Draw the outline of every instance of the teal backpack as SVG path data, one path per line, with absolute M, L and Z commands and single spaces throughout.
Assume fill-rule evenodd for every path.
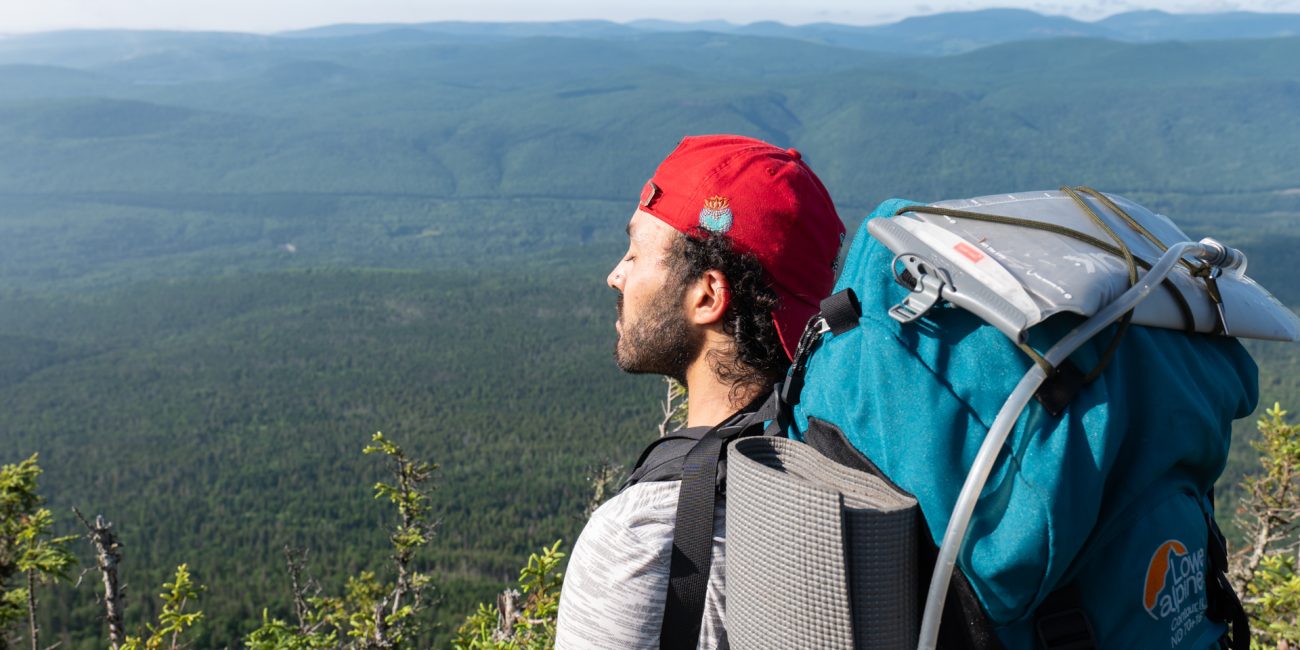
M 1159 314 L 1131 312 L 1084 341 L 1063 360 L 1048 363 L 1045 352 L 1088 318 L 1044 299 L 1027 259 L 1054 262 L 1103 241 L 1115 260 L 1134 259 L 1139 274 L 1164 252 L 1165 244 L 1150 231 L 1173 225 L 1122 199 L 1082 189 L 929 205 L 896 200 L 882 204 L 853 242 L 834 295 L 805 336 L 803 351 L 784 387 L 785 432 L 841 463 L 875 474 L 916 499 L 924 521 L 919 593 L 947 594 L 938 647 L 1081 648 L 1170 648 L 1247 647 L 1245 616 L 1225 576 L 1227 554 L 1214 518 L 1213 487 L 1228 457 L 1232 420 L 1252 413 L 1258 396 L 1257 367 L 1239 342 L 1222 332 L 1274 327 L 1269 338 L 1295 338 L 1294 315 L 1289 312 L 1262 326 L 1244 323 L 1220 295 L 1199 312 L 1190 287 L 1227 296 L 1226 277 L 1191 246 L 1163 285 L 1147 289 L 1194 305 L 1172 315 L 1184 323 L 1178 330 L 1129 322 L 1169 320 L 1170 307 Z M 987 477 L 973 493 L 973 507 L 953 553 L 956 577 L 935 582 L 930 575 L 971 468 L 1005 404 L 1037 363 L 1046 375 L 1021 413 L 1011 413 L 1004 441 L 991 447 Z M 981 279 L 973 266 L 953 259 L 984 263 L 992 258 L 1018 279 L 1037 303 L 1028 318 L 1013 304 L 976 304 L 1007 275 Z M 1094 241 L 1071 236 L 1057 218 L 1033 219 L 1052 201 L 1068 201 L 1092 221 Z M 1065 298 L 1075 298 L 1059 275 L 1039 278 Z M 1072 240 L 1062 248 L 1050 238 Z M 1238 272 L 1234 281 L 1254 285 Z M 1075 223 L 1076 236 L 1090 230 Z
M 1258 402 L 1257 367 L 1236 337 L 1300 340 L 1300 319 L 1245 275 L 1245 255 L 1210 239 L 1192 242 L 1169 220 L 1125 199 L 1081 187 L 930 204 L 891 200 L 878 207 L 852 243 L 836 288 L 803 333 L 790 372 L 767 396 L 695 440 L 664 439 L 644 454 L 633 479 L 656 480 L 655 470 L 682 481 L 660 647 L 695 647 L 712 547 L 715 502 L 727 501 L 727 628 L 733 646 L 748 648 L 1000 648 L 1057 650 L 1249 648 L 1247 618 L 1228 580 L 1226 546 L 1214 518 L 1213 485 L 1227 463 L 1232 420 L 1248 415 Z

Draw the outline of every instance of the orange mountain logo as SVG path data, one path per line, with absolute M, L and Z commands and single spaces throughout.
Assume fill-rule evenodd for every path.
M 1174 621 L 1179 621 L 1198 611 L 1203 612 L 1205 607 L 1206 551 L 1204 547 L 1191 549 L 1179 540 L 1171 539 L 1160 544 L 1150 558 L 1146 572 L 1143 594 L 1143 606 L 1153 619 L 1161 620 L 1174 615 Z
M 1178 558 L 1187 556 L 1187 548 L 1178 540 L 1168 540 L 1159 546 L 1153 555 L 1149 563 L 1145 580 L 1144 599 L 1144 607 L 1153 618 L 1159 619 L 1156 610 L 1161 595 L 1166 589 L 1170 575 L 1170 566 L 1176 564 Z

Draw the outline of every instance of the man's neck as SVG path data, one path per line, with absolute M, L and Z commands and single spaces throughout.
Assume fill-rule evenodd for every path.
M 740 388 L 734 392 L 730 384 L 721 382 L 707 363 L 696 363 L 687 369 L 686 378 L 688 412 L 686 426 L 691 427 L 704 426 L 711 427 L 716 425 L 751 402 L 757 396 L 760 389 L 756 387 Z

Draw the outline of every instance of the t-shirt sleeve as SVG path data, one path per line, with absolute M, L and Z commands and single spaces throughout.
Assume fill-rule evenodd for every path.
M 610 649 L 615 648 L 657 650 L 667 587 L 679 481 L 642 483 L 630 487 L 600 507 L 590 519 L 574 547 L 564 579 L 557 627 L 556 650 Z M 715 521 L 714 555 L 700 647 L 718 648 L 727 646 L 722 626 L 725 537 L 721 519 Z

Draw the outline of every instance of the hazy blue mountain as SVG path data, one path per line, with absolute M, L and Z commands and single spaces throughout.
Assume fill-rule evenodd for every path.
M 1103 26 L 1126 40 L 1146 41 L 1165 40 L 1194 40 L 1285 37 L 1300 35 L 1300 14 L 1285 14 L 1238 12 L 1195 14 L 1173 14 L 1154 10 L 1118 14 L 1099 21 L 1098 25 Z
M 1265 79 L 1289 82 L 1300 80 L 1300 67 L 1293 65 L 1293 57 L 1300 55 L 1300 37 L 1223 42 L 1165 42 L 1132 44 L 1092 39 L 1070 39 L 1003 44 L 936 61 L 917 59 L 893 64 L 894 69 L 911 74 L 931 76 L 972 89 L 994 85 L 1023 86 L 1026 94 L 1047 95 L 1043 87 L 1069 86 L 1104 89 L 1108 85 L 1121 94 L 1135 87 L 1151 87 L 1152 83 L 1189 86 L 1193 88 L 1206 83 L 1242 82 Z
M 118 85 L 116 81 L 94 73 L 70 68 L 36 64 L 11 64 L 0 66 L 0 95 L 9 100 L 31 97 L 50 98 L 65 96 L 90 96 L 111 94 Z
M 0 161 L 0 191 L 239 191 L 252 182 L 260 191 L 311 192 L 327 182 L 334 191 L 394 191 L 452 197 L 532 196 L 613 198 L 641 174 L 612 163 L 613 156 L 650 157 L 685 131 L 737 130 L 807 147 L 811 155 L 858 161 L 830 171 L 835 197 L 860 205 L 885 198 L 884 191 L 936 194 L 935 180 L 905 167 L 934 159 L 919 146 L 931 143 L 962 164 L 962 174 L 946 177 L 942 194 L 959 195 L 993 187 L 1050 186 L 1085 168 L 1093 182 L 1113 187 L 1190 191 L 1193 180 L 1240 192 L 1282 187 L 1294 176 L 1282 134 L 1294 132 L 1299 39 L 1230 42 L 1130 44 L 1084 38 L 1007 44 L 952 57 L 901 60 L 798 41 L 691 32 L 654 34 L 615 40 L 528 38 L 490 44 L 391 44 L 388 48 L 300 50 L 277 45 L 255 51 L 200 50 L 181 56 L 114 61 L 97 67 L 96 85 L 70 72 L 52 76 L 44 98 L 27 81 L 24 101 L 4 105 L 0 133 L 9 156 Z M 1229 160 L 1238 160 L 1251 174 L 1210 174 Z M 566 173 L 554 178 L 537 173 L 562 155 Z M 1232 132 L 1235 149 L 1223 150 L 1214 134 Z M 216 67 L 232 77 L 213 84 Z
M 304 38 L 334 38 L 372 35 L 399 29 L 431 33 L 442 35 L 479 38 L 512 38 L 546 36 L 585 38 L 609 38 L 632 34 L 639 30 L 633 25 L 626 25 L 604 20 L 576 20 L 549 22 L 493 22 L 449 21 L 403 24 L 344 24 L 281 32 L 276 36 Z
M 481 44 L 540 37 L 611 40 L 674 32 L 700 32 L 769 37 L 906 56 L 955 54 L 1002 43 L 1045 38 L 1086 37 L 1135 42 L 1285 37 L 1300 34 L 1300 14 L 1262 14 L 1243 12 L 1204 14 L 1171 14 L 1155 11 L 1129 12 L 1092 23 L 1017 9 L 991 9 L 913 17 L 886 25 L 858 26 L 823 23 L 791 25 L 768 21 L 739 25 L 721 21 L 680 22 L 645 19 L 622 24 L 601 20 L 550 22 L 479 22 L 451 21 L 410 24 L 340 24 L 268 35 L 117 30 L 80 30 L 0 37 L 0 63 L 30 63 L 85 68 L 112 62 L 138 61 L 141 67 L 151 66 L 150 59 L 225 54 L 232 58 L 207 71 L 209 78 L 226 76 L 243 53 L 272 51 L 357 50 L 406 44 Z M 153 82 L 170 81 L 162 76 Z
M 884 46 L 917 54 L 947 54 L 963 52 L 994 44 L 1026 40 L 1066 37 L 1117 37 L 1108 30 L 1097 25 L 1059 16 L 1045 16 L 1028 10 L 1010 9 L 989 9 L 969 12 L 955 12 L 908 18 L 897 23 L 872 29 L 863 36 L 876 47 Z
M 628 26 L 653 31 L 697 31 L 728 32 L 736 30 L 740 25 L 722 20 L 713 20 L 686 22 L 654 19 L 639 19 L 624 23 Z
M 460 38 L 513 38 L 535 36 L 559 36 L 579 38 L 607 38 L 627 36 L 638 31 L 667 32 L 698 31 L 755 35 L 807 41 L 828 45 L 913 55 L 953 54 L 1002 43 L 1034 39 L 1073 37 L 1105 38 L 1131 42 L 1249 38 L 1272 38 L 1300 35 L 1300 14 L 1268 14 L 1245 12 L 1229 12 L 1198 14 L 1174 14 L 1158 11 L 1133 11 L 1091 22 L 1019 9 L 990 9 L 910 17 L 889 25 L 859 26 L 824 23 L 789 25 L 769 20 L 740 25 L 722 21 L 679 22 L 647 19 L 618 24 L 606 21 L 576 21 L 549 23 L 500 23 L 442 22 L 411 25 L 337 25 L 280 34 L 292 37 L 339 37 L 375 35 L 400 28 Z
M 269 37 L 250 34 L 214 32 L 181 32 L 130 30 L 68 30 L 62 31 L 16 35 L 0 39 L 0 63 L 17 62 L 81 68 L 92 68 L 113 61 L 121 61 L 159 53 L 188 53 L 218 50 L 255 50 L 265 45 Z
M 788 26 L 777 23 L 757 23 L 736 28 L 736 32 L 799 39 L 846 47 L 897 52 L 915 55 L 953 54 L 996 44 L 1026 40 L 1071 37 L 1104 38 L 1129 42 L 1186 41 L 1226 39 L 1287 37 L 1300 34 L 1300 14 L 1263 14 L 1243 12 L 1230 12 L 1207 14 L 1171 14 L 1155 11 L 1122 13 L 1096 22 L 1081 21 L 1061 16 L 1049 16 L 1021 9 L 990 9 L 966 12 L 951 12 L 908 18 L 893 24 L 861 27 L 827 24 Z

